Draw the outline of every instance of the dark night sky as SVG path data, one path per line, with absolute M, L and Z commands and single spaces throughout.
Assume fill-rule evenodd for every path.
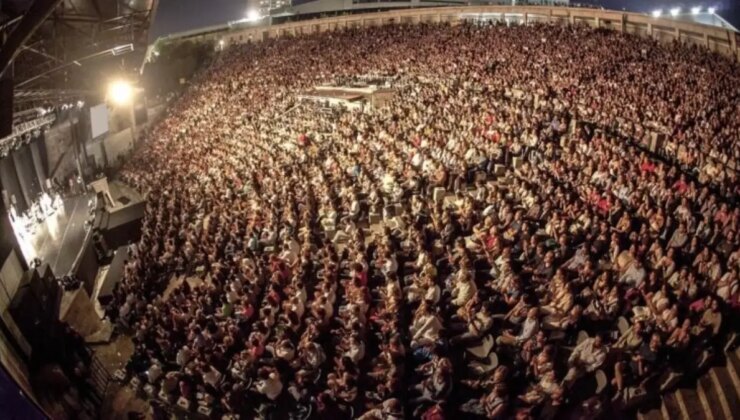
M 160 36 L 175 32 L 190 30 L 195 28 L 223 23 L 245 17 L 247 9 L 247 0 L 160 0 L 155 21 L 152 26 L 150 42 Z M 666 11 L 672 7 L 680 6 L 685 10 L 698 5 L 704 8 L 712 6 L 717 7 L 718 13 L 737 27 L 740 27 L 740 0 L 698 0 L 694 1 L 686 0 L 571 0 L 575 2 L 597 4 L 610 9 L 623 9 L 640 12 L 649 12 L 655 9 L 661 8 Z
M 716 7 L 718 14 L 736 27 L 740 27 L 740 0 L 630 0 L 570 0 L 574 3 L 584 3 L 600 5 L 608 9 L 620 10 L 623 8 L 630 11 L 649 13 L 654 10 L 662 9 L 666 14 L 669 8 L 677 7 L 681 7 L 683 11 L 687 11 L 693 7 L 700 6 L 704 11 L 709 7 Z
M 247 0 L 159 0 L 159 6 L 156 14 L 155 21 L 152 25 L 150 35 L 150 41 L 154 41 L 158 37 L 171 33 L 190 30 L 200 27 L 225 23 L 229 21 L 240 19 L 246 16 L 247 8 Z

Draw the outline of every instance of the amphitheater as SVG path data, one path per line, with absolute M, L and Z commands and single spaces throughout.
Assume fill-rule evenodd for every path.
M 155 418 L 381 419 L 510 418 L 554 418 L 733 419 L 740 413 L 740 350 L 736 349 L 740 300 L 740 181 L 740 70 L 737 33 L 728 29 L 622 11 L 546 6 L 464 6 L 402 9 L 200 30 L 169 37 L 148 49 L 151 62 L 162 44 L 195 43 L 215 50 L 158 119 L 141 132 L 131 153 L 109 178 L 144 197 L 139 239 L 119 249 L 97 279 L 120 264 L 121 276 L 106 300 L 93 302 L 110 329 L 108 338 L 89 347 L 96 370 L 110 373 L 80 382 L 94 387 L 104 384 L 97 416 L 120 419 L 133 410 Z M 89 295 L 102 296 L 99 285 Z

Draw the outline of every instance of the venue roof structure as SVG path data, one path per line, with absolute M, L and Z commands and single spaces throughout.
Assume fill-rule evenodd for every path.
M 112 77 L 130 74 L 140 67 L 148 41 L 148 32 L 156 10 L 158 0 L 5 0 L 0 3 L 0 77 L 11 78 L 14 89 L 14 106 L 16 113 L 34 107 L 73 102 L 99 90 L 101 85 Z

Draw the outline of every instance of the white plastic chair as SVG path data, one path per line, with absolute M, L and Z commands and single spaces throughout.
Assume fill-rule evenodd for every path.
M 481 341 L 480 345 L 473 347 L 466 348 L 467 352 L 468 352 L 479 359 L 483 359 L 487 357 L 494 345 L 494 341 L 493 337 L 489 334 L 484 337 Z

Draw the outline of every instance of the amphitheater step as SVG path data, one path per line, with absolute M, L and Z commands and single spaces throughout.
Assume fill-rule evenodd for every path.
M 663 416 L 661 408 L 656 408 L 648 411 L 644 413 L 638 411 L 637 418 L 639 420 L 669 420 Z
M 684 415 L 678 401 L 677 392 L 670 392 L 663 395 L 663 404 L 661 408 L 661 411 L 665 419 L 683 419 Z
M 727 366 L 721 366 L 710 369 L 709 376 L 714 386 L 714 389 L 718 390 L 721 398 L 722 410 L 726 418 L 731 419 L 734 417 L 734 413 L 740 413 L 740 397 L 737 392 L 740 392 L 740 388 L 734 385 Z
M 740 389 L 740 348 L 735 351 L 727 354 L 727 364 L 728 372 L 736 389 Z
M 688 388 L 680 388 L 675 394 L 684 417 L 693 420 L 713 420 L 705 414 L 708 410 L 702 402 L 696 389 Z
M 661 418 L 665 420 L 669 420 L 671 419 L 666 408 L 665 401 L 665 396 L 664 394 L 661 398 L 661 404 L 660 408 Z
M 697 393 L 704 406 L 709 409 L 705 413 L 708 419 L 713 420 L 724 420 L 726 417 L 723 408 L 723 404 L 726 405 L 723 394 L 721 389 L 717 389 L 714 385 L 712 380 L 709 374 L 704 374 L 697 382 Z

